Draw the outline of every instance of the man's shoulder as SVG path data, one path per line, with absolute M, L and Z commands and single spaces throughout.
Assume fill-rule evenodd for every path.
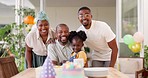
M 101 24 L 108 24 L 106 22 L 102 21 L 100 21 L 92 20 L 92 23 Z
M 56 43 L 51 43 L 47 45 L 49 46 L 47 47 L 55 47 Z
M 48 44 L 48 48 L 56 48 L 56 49 L 60 46 L 61 46 L 58 41 L 59 40 L 55 40 L 55 43 L 52 43 Z
M 52 43 L 48 44 L 48 48 L 56 48 L 58 45 L 58 43 L 55 39 L 55 43 Z
M 104 31 L 105 29 L 111 28 L 110 27 L 106 22 L 102 21 L 93 21 L 93 25 L 96 29 L 96 26 L 98 28 L 99 26 L 99 30 L 100 29 Z M 104 30 L 103 30 L 103 29 L 104 29 Z
M 84 26 L 82 25 L 76 30 L 77 32 L 81 30 L 85 30 Z

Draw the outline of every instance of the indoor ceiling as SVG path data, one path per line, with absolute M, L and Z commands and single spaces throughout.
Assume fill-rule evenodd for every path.
M 45 5 L 49 7 L 78 7 L 82 6 L 97 7 L 115 7 L 116 5 L 116 0 L 45 0 L 46 2 L 45 1 L 46 4 Z M 31 2 L 35 7 L 39 7 L 40 5 L 39 1 L 40 3 L 40 0 L 30 0 Z

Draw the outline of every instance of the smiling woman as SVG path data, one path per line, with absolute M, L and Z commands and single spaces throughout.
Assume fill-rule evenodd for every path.
M 49 20 L 46 14 L 44 14 L 46 13 L 42 11 L 40 12 L 39 12 L 36 18 L 37 20 L 37 30 L 33 30 L 28 33 L 25 39 L 26 47 L 26 49 L 25 54 L 27 63 L 28 67 L 27 65 L 28 68 L 33 67 L 37 67 L 43 65 L 45 58 L 46 60 L 47 52 L 47 45 L 48 45 L 51 38 L 54 38 L 54 32 L 51 28 L 49 22 Z

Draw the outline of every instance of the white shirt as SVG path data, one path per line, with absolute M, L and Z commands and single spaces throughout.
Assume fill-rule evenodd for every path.
M 27 35 L 25 39 L 26 44 L 31 48 L 32 48 L 33 52 L 38 55 L 42 56 L 46 56 L 47 54 L 47 45 L 49 44 L 44 44 L 42 38 L 40 36 L 38 29 L 34 30 L 31 30 Z M 53 31 L 51 30 L 49 30 L 48 37 L 46 42 L 51 38 L 53 38 Z
M 63 62 L 65 60 L 69 60 L 72 52 L 72 48 L 69 42 L 64 46 L 59 43 L 57 39 L 56 41 L 57 42 L 53 44 L 49 44 L 48 47 L 48 55 L 51 59 L 52 60 L 57 61 L 59 63 Z
M 92 60 L 97 60 L 106 61 L 110 61 L 111 57 L 112 50 L 110 48 L 107 43 L 108 42 L 112 41 L 115 37 L 115 35 L 109 26 L 104 22 L 92 20 L 92 23 L 90 29 L 85 29 L 85 28 L 84 26 L 80 26 L 77 30 L 78 31 L 82 30 L 83 32 L 84 30 L 87 36 L 87 40 L 86 38 L 85 44 L 93 50 L 92 55 Z

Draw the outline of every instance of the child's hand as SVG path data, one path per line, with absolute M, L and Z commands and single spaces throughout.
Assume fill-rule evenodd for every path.
M 62 64 L 63 63 L 66 63 L 67 61 L 68 60 L 63 60 Z
M 66 60 L 64 60 L 59 64 L 62 65 L 68 61 Z

